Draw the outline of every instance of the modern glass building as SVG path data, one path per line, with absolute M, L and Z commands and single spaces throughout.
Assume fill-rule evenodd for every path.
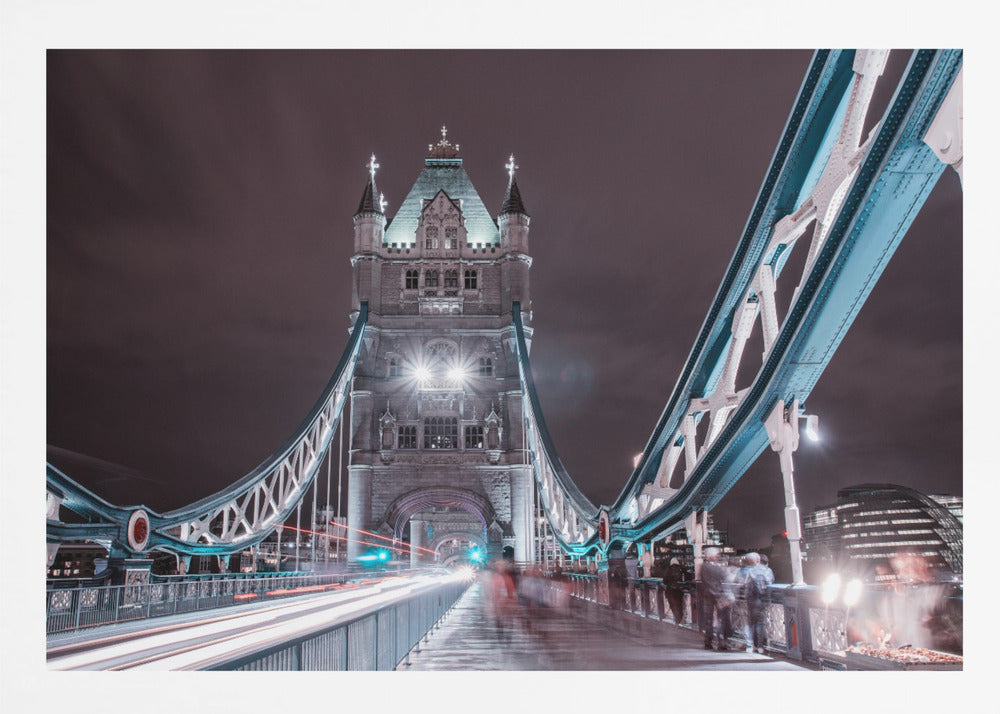
M 956 513 L 961 514 L 961 498 L 950 496 L 931 497 L 905 487 L 887 484 L 864 484 L 839 490 L 837 504 L 816 510 L 804 519 L 804 537 L 807 560 L 814 563 L 830 560 L 842 567 L 851 564 L 875 580 L 950 579 L 963 573 L 963 525 Z

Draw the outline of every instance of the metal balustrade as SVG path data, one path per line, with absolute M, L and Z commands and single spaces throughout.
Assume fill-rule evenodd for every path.
M 67 588 L 50 584 L 46 593 L 46 634 L 69 632 L 97 626 L 222 607 L 262 600 L 303 594 L 305 588 L 341 585 L 374 577 L 391 577 L 407 571 L 360 574 L 356 572 L 333 574 L 262 574 L 255 576 L 232 576 L 218 575 L 162 577 L 151 583 L 120 585 L 84 584 Z
M 819 589 L 812 586 L 793 588 L 787 585 L 774 585 L 769 588 L 764 610 L 764 623 L 769 650 L 795 659 L 816 661 L 821 654 L 842 651 L 848 646 L 845 608 L 838 606 L 827 606 L 821 602 Z M 694 583 L 685 583 L 683 621 L 676 624 L 666 599 L 666 587 L 660 580 L 649 578 L 631 578 L 616 587 L 621 588 L 618 599 L 611 597 L 611 592 L 616 586 L 598 574 L 563 573 L 569 579 L 571 597 L 627 612 L 645 619 L 675 624 L 694 630 L 700 630 L 698 599 Z M 738 599 L 732 609 L 732 620 L 735 640 L 750 645 L 749 619 L 746 602 Z
M 244 671 L 349 671 L 392 670 L 404 661 L 415 647 L 419 650 L 419 643 L 454 605 L 469 586 L 470 582 L 448 582 L 432 590 L 413 595 L 402 601 L 367 612 L 347 621 L 324 627 L 306 635 L 214 664 L 208 669 Z

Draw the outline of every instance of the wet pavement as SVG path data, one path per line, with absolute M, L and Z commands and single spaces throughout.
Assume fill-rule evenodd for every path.
M 783 671 L 812 669 L 784 659 L 747 652 L 742 649 L 726 652 L 704 649 L 700 633 L 668 623 L 649 620 L 575 599 L 563 608 L 535 607 L 531 612 L 516 605 L 498 628 L 494 620 L 485 584 L 474 583 L 429 637 L 397 669 L 419 671 L 565 670 L 647 671 L 654 670 L 706 670 Z

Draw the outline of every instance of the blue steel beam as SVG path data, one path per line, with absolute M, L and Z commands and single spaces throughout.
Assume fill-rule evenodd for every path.
M 629 542 L 653 538 L 681 527 L 690 512 L 714 507 L 769 443 L 763 422 L 777 401 L 805 400 L 945 167 L 922 141 L 962 65 L 962 51 L 916 51 L 815 262 L 766 360 L 742 402 L 679 489 L 664 504 L 630 526 L 623 523 L 627 508 L 656 474 L 664 448 L 671 444 L 692 400 L 710 394 L 718 381 L 735 314 L 762 260 L 780 267 L 786 256 L 765 254 L 776 220 L 792 213 L 810 192 L 829 157 L 852 76 L 852 52 L 816 52 L 742 237 L 683 370 L 636 468 L 611 508 L 611 540 Z M 542 443 L 550 463 L 559 463 L 560 483 L 570 480 L 559 460 L 541 418 Z M 530 376 L 530 364 L 521 360 L 522 380 L 536 416 L 541 414 Z M 580 555 L 599 546 L 596 536 L 576 545 L 557 537 L 563 549 Z M 522 341 L 519 311 L 515 308 L 515 326 Z M 577 512 L 583 517 L 592 517 L 590 509 Z
M 352 378 L 367 323 L 368 307 L 366 302 L 361 305 L 346 347 L 331 378 L 313 407 L 299 426 L 283 444 L 249 473 L 229 486 L 190 505 L 161 514 L 142 505 L 125 507 L 115 506 L 80 485 L 50 464 L 46 465 L 47 491 L 62 501 L 61 505 L 87 519 L 88 523 L 68 523 L 52 519 L 47 520 L 47 541 L 92 540 L 110 542 L 113 548 L 125 553 L 136 552 L 129 545 L 126 531 L 129 518 L 139 508 L 149 516 L 150 536 L 143 552 L 157 549 L 192 555 L 229 555 L 259 543 L 288 518 L 300 500 L 282 504 L 267 527 L 227 542 L 192 542 L 168 531 L 231 505 L 237 497 L 262 498 L 255 490 L 300 448 L 325 411 L 332 409 L 332 421 L 316 456 L 314 467 L 306 470 L 297 484 L 302 496 L 306 494 L 331 441 L 346 402 L 347 386 Z

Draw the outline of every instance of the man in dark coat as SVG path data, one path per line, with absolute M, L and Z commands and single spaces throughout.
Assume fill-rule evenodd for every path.
M 666 599 L 674 619 L 675 625 L 680 626 L 683 621 L 683 599 L 684 593 L 682 584 L 685 579 L 685 572 L 677 558 L 672 558 L 662 579 L 665 586 Z

